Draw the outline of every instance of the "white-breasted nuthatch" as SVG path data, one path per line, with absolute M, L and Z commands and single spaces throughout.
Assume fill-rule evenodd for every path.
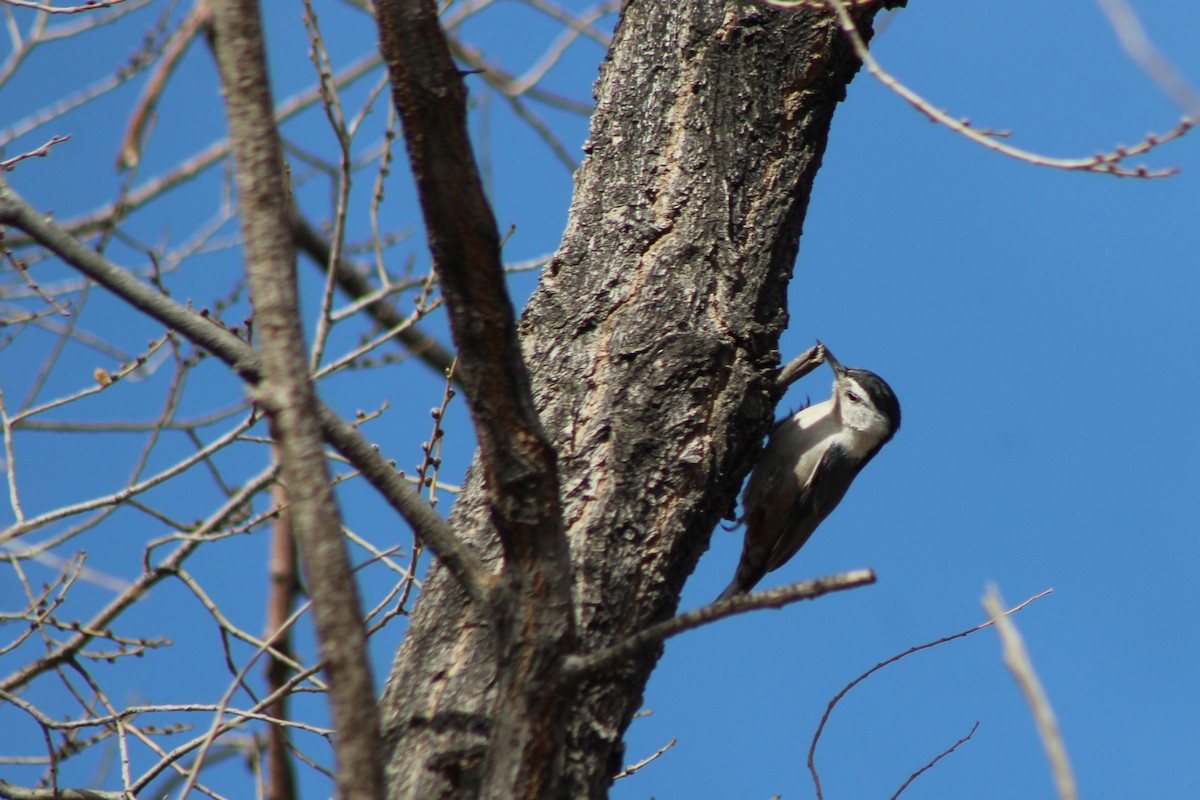
M 753 470 L 743 494 L 743 517 L 746 527 L 743 550 L 734 579 L 717 600 L 748 592 L 767 574 L 789 561 L 842 499 L 855 477 L 900 427 L 901 413 L 897 397 L 881 377 L 867 370 L 845 368 L 826 350 L 825 359 L 835 374 L 831 399 L 808 407 L 776 424 L 761 458 Z

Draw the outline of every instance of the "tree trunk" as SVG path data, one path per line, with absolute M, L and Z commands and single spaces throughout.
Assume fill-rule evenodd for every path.
M 733 508 L 736 492 L 773 420 L 778 337 L 787 323 L 785 299 L 811 186 L 823 152 L 834 109 L 859 66 L 828 10 L 782 10 L 752 3 L 627 1 L 597 87 L 597 106 L 566 232 L 521 320 L 522 343 L 543 425 L 557 451 L 563 518 L 569 540 L 578 648 L 587 654 L 673 615 L 682 589 L 721 517 Z M 392 798 L 477 797 L 491 742 L 497 669 L 492 632 L 452 576 L 434 562 L 390 675 L 382 704 Z M 562 796 L 603 798 L 623 758 L 622 737 L 662 649 L 655 648 L 575 687 L 546 686 L 544 690 L 568 692 Z M 494 570 L 501 556 L 478 469 L 473 468 L 450 519 L 455 532 Z M 878 5 L 855 10 L 865 34 Z

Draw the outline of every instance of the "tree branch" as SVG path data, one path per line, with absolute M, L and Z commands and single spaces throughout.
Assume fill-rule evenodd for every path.
M 301 592 L 301 585 L 295 541 L 291 526 L 286 491 L 277 483 L 273 488 L 272 499 L 279 512 L 272 526 L 268 578 L 269 577 L 265 637 L 274 637 L 274 646 L 264 670 L 268 691 L 274 693 L 286 684 L 292 666 L 279 655 L 293 656 L 293 638 L 290 629 L 279 635 L 275 633 L 284 629 Z M 295 764 L 288 748 L 289 732 L 282 725 L 269 725 L 265 733 L 265 754 L 267 782 L 266 796 L 271 800 L 296 800 L 298 796 Z M 290 714 L 290 697 L 281 694 L 266 710 L 267 715 L 277 719 L 288 719 Z
M 560 797 L 567 722 L 565 693 L 547 689 L 557 683 L 564 657 L 574 646 L 575 634 L 569 556 L 563 525 L 556 454 L 537 413 L 527 369 L 517 337 L 515 314 L 506 288 L 497 227 L 479 175 L 466 124 L 466 91 L 440 25 L 434 0 L 382 0 L 376 4 L 381 49 L 387 66 L 421 205 L 434 264 L 446 303 L 458 356 L 457 367 L 476 430 L 488 507 L 505 556 L 495 605 L 488 610 L 494 620 L 498 646 L 497 705 L 483 767 L 480 797 Z
M 996 620 L 990 619 L 985 622 L 968 629 L 908 649 L 877 664 L 849 683 L 829 701 L 811 741 L 807 759 L 807 765 L 813 780 L 816 797 L 821 800 L 824 796 L 818 772 L 815 763 L 815 751 L 825 728 L 836 705 L 856 686 L 864 681 L 876 672 L 910 655 L 972 634 L 991 626 Z M 1051 593 L 1053 589 L 1047 589 L 1003 613 L 1005 616 L 1017 613 L 1033 602 Z
M 420 330 L 413 324 L 398 330 L 396 337 L 412 354 L 444 377 L 454 364 L 454 355 L 430 335 Z M 331 243 L 300 215 L 293 205 L 288 215 L 295 246 L 323 269 L 329 270 L 332 251 Z M 359 269 L 347 258 L 339 257 L 333 267 L 337 284 L 350 298 L 360 299 L 372 294 L 376 290 Z M 404 325 L 405 319 L 387 300 L 379 300 L 365 306 L 366 311 L 384 330 Z
M 265 411 L 288 502 L 289 523 L 297 542 L 310 592 L 319 648 L 329 680 L 329 705 L 335 729 L 336 784 L 338 796 L 350 800 L 380 800 L 385 795 L 380 724 L 359 597 L 325 458 L 314 383 L 309 372 L 295 266 L 295 256 L 288 220 L 289 188 L 285 179 L 283 150 L 274 118 L 261 21 L 256 0 L 214 0 L 211 5 L 215 35 L 214 51 L 220 75 L 234 161 L 241 233 L 262 366 L 261 381 L 250 394 Z
M 1130 158 L 1143 154 L 1165 143 L 1181 137 L 1200 124 L 1200 116 L 1187 116 L 1165 134 L 1150 134 L 1133 146 L 1119 146 L 1108 152 L 1082 158 L 1053 158 L 1009 145 L 1002 140 L 1008 133 L 973 127 L 969 120 L 956 118 L 936 107 L 887 72 L 872 55 L 849 10 L 848 0 L 768 0 L 771 4 L 783 7 L 810 6 L 815 2 L 821 3 L 833 13 L 857 56 L 870 74 L 931 120 L 986 148 L 1031 164 L 1070 171 L 1084 171 L 1123 177 L 1155 178 L 1168 177 L 1177 173 L 1179 169 L 1150 170 L 1143 166 L 1132 168 L 1123 166 Z
M 920 776 L 932 768 L 940 761 L 954 752 L 963 744 L 970 740 L 979 727 L 979 723 L 977 720 L 970 731 L 923 766 L 908 777 L 891 797 L 890 800 L 895 800 Z
M 127 800 L 131 796 L 123 791 L 103 791 L 83 789 L 33 788 L 18 786 L 0 779 L 0 797 L 9 800 Z
M 39 244 L 140 311 L 174 329 L 227 364 L 253 388 L 261 379 L 259 355 L 244 341 L 207 318 L 175 302 L 89 248 L 49 218 L 32 207 L 0 176 L 0 225 L 10 225 L 24 232 Z M 486 604 L 492 580 L 479 558 L 457 539 L 452 529 L 360 433 L 323 402 L 317 409 L 326 440 L 362 474 L 415 530 L 461 582 L 469 596 L 477 603 Z
M 192 537 L 186 540 L 165 558 L 152 567 L 148 563 L 144 564 L 143 573 L 119 595 L 97 612 L 68 639 L 44 655 L 15 672 L 0 680 L 0 692 L 14 692 L 27 686 L 35 677 L 72 661 L 96 636 L 95 632 L 106 630 L 117 616 L 145 596 L 151 588 L 168 576 L 176 573 L 180 566 L 195 550 L 204 537 L 228 522 L 230 518 L 268 484 L 276 479 L 276 467 L 272 467 L 247 482 L 201 524 L 192 531 Z
M 532 573 L 539 563 L 551 563 L 566 573 L 567 557 L 558 496 L 556 457 L 537 416 L 526 369 L 517 339 L 515 314 L 505 286 L 497 227 L 479 176 L 466 125 L 466 92 L 437 19 L 437 10 L 431 0 L 388 0 L 376 4 L 382 51 L 388 68 L 425 220 L 430 247 L 448 309 L 459 358 L 458 369 L 479 439 L 493 517 L 506 551 L 506 568 Z M 552 582 L 566 591 L 566 580 Z
M 776 378 L 776 393 L 781 397 L 791 385 L 816 369 L 825 362 L 825 347 L 819 341 L 817 345 L 793 359 L 780 369 Z
M 1004 610 L 1003 601 L 994 585 L 989 587 L 983 599 L 984 608 L 991 617 L 989 624 L 995 624 L 1003 649 L 1005 664 L 1013 675 L 1030 708 L 1050 764 L 1059 800 L 1078 800 L 1078 790 L 1056 717 L 1043 687 L 1035 672 L 1024 643 L 1015 625 Z
M 834 592 L 847 590 L 874 583 L 876 579 L 874 570 L 861 569 L 845 573 L 801 582 L 770 590 L 739 595 L 723 601 L 712 603 L 651 626 L 614 645 L 592 653 L 568 658 L 564 671 L 568 680 L 577 681 L 596 673 L 649 647 L 657 645 L 674 636 L 730 616 L 766 608 L 778 609 L 795 602 L 812 599 Z

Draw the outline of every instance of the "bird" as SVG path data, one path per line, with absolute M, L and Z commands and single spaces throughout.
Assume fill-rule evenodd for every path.
M 895 393 L 884 379 L 869 370 L 844 368 L 827 348 L 824 355 L 834 374 L 831 398 L 823 402 L 808 406 L 777 423 L 743 493 L 744 546 L 735 576 L 717 601 L 750 591 L 766 574 L 780 568 L 794 556 L 843 498 L 852 481 L 900 428 L 901 412 Z

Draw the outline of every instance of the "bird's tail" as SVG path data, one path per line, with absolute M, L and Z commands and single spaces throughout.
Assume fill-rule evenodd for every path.
M 739 561 L 733 580 L 717 599 L 717 601 L 725 600 L 738 594 L 750 592 L 768 572 L 767 565 L 769 552 L 761 547 L 751 544 L 747 544 Z M 748 533 L 747 542 L 754 541 Z
M 714 602 L 720 602 L 742 593 L 745 591 L 741 587 L 736 577 Z

